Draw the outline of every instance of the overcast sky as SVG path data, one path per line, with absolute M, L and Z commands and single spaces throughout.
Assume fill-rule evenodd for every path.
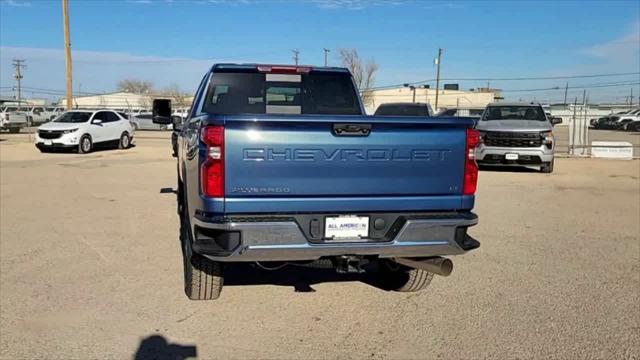
M 118 80 L 129 77 L 150 80 L 159 88 L 173 84 L 188 92 L 193 92 L 203 74 L 215 62 L 292 63 L 291 49 L 299 48 L 301 63 L 319 65 L 323 63 L 323 48 L 331 48 L 330 65 L 339 65 L 336 48 L 357 48 L 364 58 L 375 58 L 380 67 L 375 85 L 380 86 L 434 79 L 433 59 L 439 46 L 443 48 L 442 77 L 447 79 L 537 77 L 631 73 L 627 75 L 571 79 L 529 80 L 450 80 L 466 89 L 488 85 L 508 90 L 504 95 L 511 99 L 563 100 L 565 81 L 570 85 L 569 99 L 582 94 L 582 87 L 587 86 L 591 99 L 623 102 L 633 86 L 636 96 L 640 91 L 640 1 L 544 1 L 536 2 L 357 0 L 277 1 L 173 0 L 91 1 L 70 0 L 70 23 L 74 65 L 74 92 L 113 92 Z M 54 97 L 65 88 L 63 41 L 60 0 L 0 0 L 0 96 L 13 96 L 14 81 L 11 59 L 26 59 L 23 83 L 28 97 Z M 552 88 L 562 88 L 554 91 L 512 91 Z

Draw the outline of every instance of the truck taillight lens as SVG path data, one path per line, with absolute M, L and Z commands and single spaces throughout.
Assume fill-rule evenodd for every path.
M 475 151 L 480 142 L 480 135 L 478 131 L 474 129 L 466 129 L 466 149 L 465 154 L 466 154 L 464 174 L 463 193 L 465 195 L 472 195 L 476 193 L 478 174 L 478 166 L 475 159 Z
M 202 164 L 200 169 L 201 177 L 201 191 L 204 196 L 211 197 L 224 197 L 224 127 L 219 125 L 215 125 L 202 128 L 200 136 L 201 140 L 206 146 L 206 158 Z

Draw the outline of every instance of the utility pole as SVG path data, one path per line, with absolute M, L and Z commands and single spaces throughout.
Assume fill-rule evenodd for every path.
M 68 5 L 68 0 L 62 0 L 63 23 L 64 33 L 65 54 L 66 76 L 66 104 L 67 110 L 71 110 L 73 101 L 72 94 L 72 66 L 70 37 L 69 28 Z
M 438 111 L 439 88 L 440 76 L 441 57 L 443 50 L 444 49 L 440 48 L 439 47 L 438 54 L 436 61 L 437 69 L 436 86 L 435 109 L 433 110 Z
M 15 69 L 14 79 L 15 78 L 17 82 L 17 98 L 18 106 L 22 105 L 21 104 L 21 81 L 23 77 L 22 72 L 22 67 L 23 69 L 26 65 L 24 64 L 25 60 L 23 59 L 13 59 L 13 63 L 12 64 Z
M 566 109 L 567 103 L 568 87 L 568 82 L 566 82 L 564 97 L 564 106 Z
M 633 106 L 633 87 L 631 87 L 630 92 L 630 106 Z
M 324 55 L 324 66 L 327 67 L 328 65 L 328 54 L 330 51 L 330 49 L 324 48 L 323 47 Z
M 295 65 L 298 65 L 299 63 L 299 55 L 300 51 L 298 49 L 295 49 L 291 50 L 293 53 L 294 54 L 293 59 L 295 63 Z

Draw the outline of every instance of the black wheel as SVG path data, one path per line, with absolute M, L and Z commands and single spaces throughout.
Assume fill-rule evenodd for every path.
M 80 142 L 78 146 L 78 152 L 82 154 L 83 154 L 91 152 L 92 148 L 92 141 L 90 136 L 88 135 L 83 135 L 80 140 Z
M 401 292 L 415 292 L 425 289 L 431 282 L 435 274 L 419 269 L 415 269 L 404 266 L 390 260 L 381 260 L 380 263 L 380 273 L 379 273 L 382 284 L 386 289 Z
M 10 128 L 9 131 L 11 133 L 18 133 L 20 132 L 20 128 Z
M 178 210 L 180 214 L 181 222 L 181 239 L 183 250 L 184 280 L 184 285 L 185 293 L 190 300 L 214 300 L 220 297 L 224 281 L 223 268 L 222 264 L 211 260 L 193 252 L 191 245 L 190 226 L 186 216 L 185 206 L 182 204 L 184 197 L 179 202 Z M 178 187 L 178 194 L 184 196 L 183 188 L 179 182 Z
M 219 298 L 223 285 L 224 278 L 222 265 L 221 263 L 212 261 L 198 254 L 193 254 L 188 258 L 185 257 L 185 293 L 190 300 L 214 300 Z
M 554 164 L 554 160 L 550 161 L 552 162 L 545 163 L 540 167 L 540 171 L 543 173 L 551 173 L 553 172 Z
M 125 149 L 129 148 L 130 144 L 130 137 L 128 133 L 127 132 L 123 132 L 120 138 L 119 145 L 119 149 Z

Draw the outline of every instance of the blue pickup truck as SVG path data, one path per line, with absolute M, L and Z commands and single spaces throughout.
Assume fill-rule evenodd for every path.
M 203 78 L 196 93 L 189 116 L 177 130 L 177 180 L 178 212 L 185 230 L 182 241 L 185 270 L 185 291 L 190 300 L 217 299 L 222 291 L 225 264 L 250 261 L 265 269 L 276 269 L 286 265 L 331 266 L 344 273 L 369 271 L 387 290 L 416 291 L 426 287 L 435 274 L 446 276 L 452 272 L 452 261 L 441 256 L 462 254 L 480 246 L 466 231 L 479 220 L 472 211 L 478 172 L 474 154 L 480 139 L 471 119 L 397 116 L 367 116 L 349 71 L 343 68 L 245 64 L 216 64 Z M 170 102 L 157 99 L 154 103 L 154 122 L 167 124 L 170 120 Z

